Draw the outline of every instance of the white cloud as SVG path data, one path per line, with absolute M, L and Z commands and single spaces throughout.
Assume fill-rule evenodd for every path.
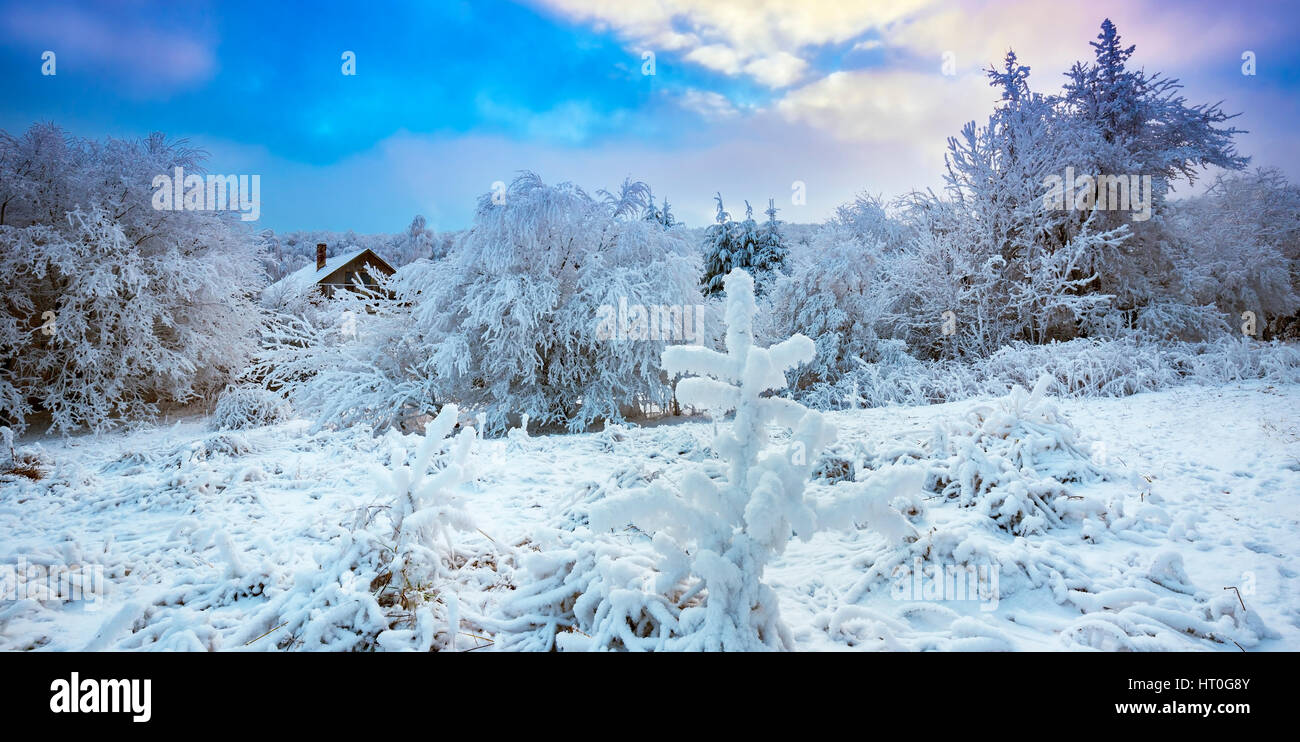
M 786 87 L 801 79 L 808 67 L 808 63 L 802 59 L 786 52 L 778 52 L 770 56 L 758 58 L 746 64 L 744 68 L 745 72 L 761 83 L 773 89 Z
M 801 78 L 808 63 L 800 54 L 812 46 L 843 42 L 906 17 L 931 4 L 935 0 L 804 0 L 795 3 L 778 0 L 647 0 L 616 4 L 603 0 L 533 0 L 538 4 L 569 19 L 608 29 L 641 48 L 684 51 L 687 59 L 731 76 L 744 74 L 767 86 L 777 88 L 789 85 Z
M 709 120 L 716 120 L 734 117 L 738 114 L 738 109 L 724 96 L 716 92 L 693 89 L 687 89 L 677 100 L 682 107 L 694 112 Z
M 872 69 L 834 72 L 818 81 L 790 91 L 776 105 L 776 111 L 786 119 L 829 132 L 841 140 L 859 142 L 907 142 L 933 150 L 948 136 L 956 133 L 965 122 L 987 116 L 995 96 L 979 76 L 947 77 L 941 75 L 897 70 Z
M 697 47 L 685 55 L 686 59 L 711 69 L 735 76 L 741 69 L 742 56 L 730 47 L 720 44 L 711 44 Z

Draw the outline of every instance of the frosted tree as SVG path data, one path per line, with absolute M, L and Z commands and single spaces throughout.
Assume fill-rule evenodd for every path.
M 389 249 L 389 253 L 394 261 L 393 266 L 401 266 L 418 260 L 434 257 L 435 243 L 435 236 L 433 230 L 429 229 L 425 217 L 421 215 L 416 215 L 405 232 L 397 236 Z
M 754 343 L 753 320 L 756 310 L 752 278 L 737 268 L 726 277 L 726 353 L 699 346 L 674 346 L 664 350 L 664 367 L 671 375 L 697 373 L 679 381 L 675 390 L 681 403 L 719 416 L 734 413 L 731 423 L 717 434 L 712 446 L 726 465 L 726 478 L 717 482 L 698 468 L 685 472 L 674 486 L 661 481 L 599 501 L 590 508 L 589 520 L 593 531 L 622 530 L 628 523 L 653 536 L 654 558 L 620 552 L 599 540 L 574 544 L 572 550 L 553 555 L 543 553 L 528 567 L 537 579 L 512 600 L 500 629 L 536 629 L 522 640 L 535 648 L 549 647 L 561 620 L 590 639 L 562 642 L 595 650 L 618 645 L 624 649 L 742 651 L 793 648 L 792 638 L 780 620 L 777 597 L 762 580 L 765 564 L 781 553 L 794 535 L 806 540 L 822 527 L 851 528 L 863 521 L 895 538 L 906 538 L 908 525 L 887 505 L 892 497 L 920 487 L 920 472 L 891 470 L 855 487 L 850 495 L 821 502 L 805 496 L 805 486 L 820 451 L 835 438 L 835 430 L 820 414 L 788 399 L 768 395 L 786 387 L 785 373 L 814 357 L 813 342 L 800 334 L 764 349 Z M 790 432 L 787 445 L 771 447 L 772 427 Z
M 889 266 L 890 293 L 898 297 L 885 324 L 925 356 L 986 356 L 1014 339 L 1035 342 L 1072 337 L 1109 306 L 1110 296 L 1096 292 L 1100 272 L 1116 259 L 1130 233 L 1126 224 L 1103 230 L 1101 211 L 1059 209 L 1045 197 L 1046 183 L 1070 166 L 1084 171 L 1093 152 L 1104 143 L 1100 134 L 1049 98 L 1028 90 L 1028 71 L 1009 55 L 1004 71 L 989 70 L 992 84 L 1003 89 L 1004 101 L 981 127 L 970 121 L 957 137 L 949 138 L 943 199 L 932 193 L 913 193 L 903 200 L 904 214 L 915 232 L 914 244 Z M 962 331 L 945 335 L 938 319 L 952 311 Z
M 51 415 L 53 428 L 66 432 L 81 427 L 103 430 L 125 420 L 151 417 L 164 405 L 212 399 L 242 370 L 254 350 L 259 314 L 252 298 L 264 284 L 261 244 L 232 211 L 175 211 L 150 208 L 154 177 L 180 167 L 193 172 L 202 171 L 203 153 L 157 134 L 138 140 L 92 141 L 68 137 L 54 125 L 37 125 L 21 137 L 0 136 L 0 336 L 0 415 L 21 426 L 33 400 Z
M 1263 335 L 1267 323 L 1275 324 L 1300 309 L 1300 188 L 1290 184 L 1279 171 L 1264 169 L 1252 173 L 1220 175 L 1205 195 L 1174 205 L 1170 226 L 1177 237 L 1178 252 L 1174 261 L 1189 293 L 1184 300 L 1191 305 L 1212 305 L 1227 316 L 1232 327 L 1238 327 L 1243 312 L 1255 313 L 1258 337 Z
M 792 253 L 791 274 L 777 279 L 765 298 L 759 324 L 760 336 L 766 339 L 785 338 L 799 331 L 814 340 L 816 351 L 814 359 L 792 371 L 791 388 L 798 397 L 818 407 L 837 407 L 848 397 L 848 389 L 841 389 L 841 381 L 854 372 L 860 362 L 877 361 L 877 327 L 891 297 L 880 289 L 884 286 L 882 245 L 878 242 L 864 244 L 850 228 L 839 223 L 823 226 L 815 235 L 808 249 Z
M 829 224 L 847 231 L 857 241 L 864 246 L 879 245 L 884 253 L 896 252 L 911 242 L 914 237 L 908 224 L 890 215 L 887 211 L 883 198 L 877 195 L 859 194 L 851 202 L 840 205 L 837 209 Z
M 261 346 L 246 376 L 286 396 L 297 411 L 317 421 L 314 429 L 365 426 L 377 432 L 388 428 L 417 429 L 421 417 L 432 413 L 442 401 L 437 383 L 415 371 L 427 359 L 430 349 L 411 332 L 410 308 L 391 298 L 403 283 L 400 276 L 377 275 L 373 286 L 355 285 L 353 291 L 338 292 L 326 302 L 316 293 L 310 301 L 280 305 L 267 316 L 261 334 Z
M 704 256 L 703 293 L 707 296 L 714 296 L 722 291 L 726 276 L 741 257 L 740 252 L 742 248 L 738 234 L 738 226 L 732 219 L 730 213 L 726 211 L 720 193 L 715 195 L 717 207 L 714 224 L 708 228 L 705 235 Z
M 739 222 L 732 221 L 729 213 L 725 211 L 720 194 L 718 193 L 716 222 L 705 234 L 705 271 L 703 281 L 705 296 L 712 296 L 721 293 L 726 274 L 739 267 L 753 275 L 761 295 L 783 268 L 787 252 L 773 202 L 769 201 L 768 221 L 761 227 L 754 218 L 752 206 L 745 200 L 745 219 Z
M 526 413 L 537 425 L 562 425 L 578 431 L 597 420 L 619 420 L 668 405 L 672 394 L 657 365 L 659 353 L 674 337 L 671 321 L 657 333 L 631 316 L 632 308 L 691 307 L 698 303 L 698 264 L 680 231 L 641 219 L 649 190 L 644 184 L 627 181 L 618 193 L 596 200 L 574 184 L 547 185 L 530 172 L 514 180 L 501 200 L 488 193 L 480 201 L 474 224 L 447 261 L 413 265 L 400 281 L 399 296 L 413 305 L 408 338 L 429 354 L 410 371 L 427 385 L 432 399 L 456 401 L 472 413 L 485 413 L 488 430 L 503 431 L 509 418 Z M 617 317 L 622 306 L 629 307 L 626 321 Z
M 1231 170 L 1244 168 L 1249 159 L 1236 153 L 1232 136 L 1243 131 L 1224 124 L 1236 116 L 1225 112 L 1216 104 L 1191 105 L 1177 92 L 1182 87 L 1176 79 L 1128 68 L 1135 46 L 1123 46 L 1116 26 L 1105 18 L 1096 41 L 1090 43 L 1095 53 L 1092 64 L 1076 63 L 1068 73 L 1063 99 L 1072 112 L 1100 130 L 1107 142 L 1119 145 L 1116 161 L 1097 163 L 1112 168 L 1104 172 L 1150 172 L 1167 181 L 1182 177 L 1192 182 L 1201 168 L 1215 166 Z
M 769 199 L 769 206 L 765 213 L 767 218 L 763 225 L 758 228 L 755 238 L 751 266 L 747 266 L 754 276 L 759 295 L 765 294 L 768 285 L 780 275 L 785 268 L 789 251 L 785 243 L 781 227 L 782 222 L 776 218 L 778 211 L 774 204 L 774 199 Z
M 1149 175 L 1152 179 L 1151 197 L 1155 218 L 1142 222 L 1133 222 L 1126 211 L 1098 211 L 1096 225 L 1102 231 L 1127 223 L 1134 233 L 1125 250 L 1110 256 L 1094 291 L 1116 295 L 1121 308 L 1130 309 L 1163 296 L 1177 295 L 1181 289 L 1167 248 L 1168 239 L 1163 217 L 1166 196 L 1178 179 L 1193 182 L 1203 168 L 1211 166 L 1233 170 L 1244 168 L 1249 159 L 1236 153 L 1233 137 L 1243 131 L 1225 124 L 1236 116 L 1223 111 L 1218 104 L 1191 104 L 1179 92 L 1182 87 L 1178 80 L 1129 68 L 1135 45 L 1125 46 L 1115 25 L 1107 18 L 1092 45 L 1095 57 L 1091 63 L 1077 62 L 1068 72 L 1060 103 L 1068 114 L 1101 136 L 1080 172 L 1095 174 Z
M 652 195 L 647 194 L 647 203 L 642 217 L 647 221 L 656 222 L 665 229 L 669 229 L 677 224 L 676 220 L 674 216 L 671 212 L 670 205 L 665 197 L 662 201 L 661 206 L 656 206 Z

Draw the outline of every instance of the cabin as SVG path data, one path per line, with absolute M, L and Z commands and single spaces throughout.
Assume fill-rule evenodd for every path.
M 374 287 L 377 283 L 375 276 L 379 274 L 390 276 L 395 272 L 394 268 L 370 249 L 363 249 L 326 258 L 327 244 L 317 243 L 315 267 L 308 265 L 276 282 L 273 287 L 292 289 L 313 286 L 326 298 L 333 297 L 338 290 L 356 291 L 356 281 L 367 287 Z

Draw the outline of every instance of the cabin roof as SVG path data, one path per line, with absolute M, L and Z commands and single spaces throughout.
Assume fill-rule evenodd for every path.
M 367 254 L 374 259 L 365 261 L 393 272 L 392 267 L 372 250 L 368 248 L 343 253 L 327 259 L 325 265 L 318 270 L 315 266 L 315 261 L 271 284 L 266 288 L 276 287 L 288 289 L 304 289 L 314 285 L 319 285 L 332 274 L 357 259 Z

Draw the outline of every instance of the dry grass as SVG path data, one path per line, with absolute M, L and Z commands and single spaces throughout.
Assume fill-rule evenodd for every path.
M 17 455 L 0 469 L 0 474 L 22 476 L 37 482 L 45 476 L 45 470 L 40 467 L 40 459 L 32 454 L 23 453 Z

